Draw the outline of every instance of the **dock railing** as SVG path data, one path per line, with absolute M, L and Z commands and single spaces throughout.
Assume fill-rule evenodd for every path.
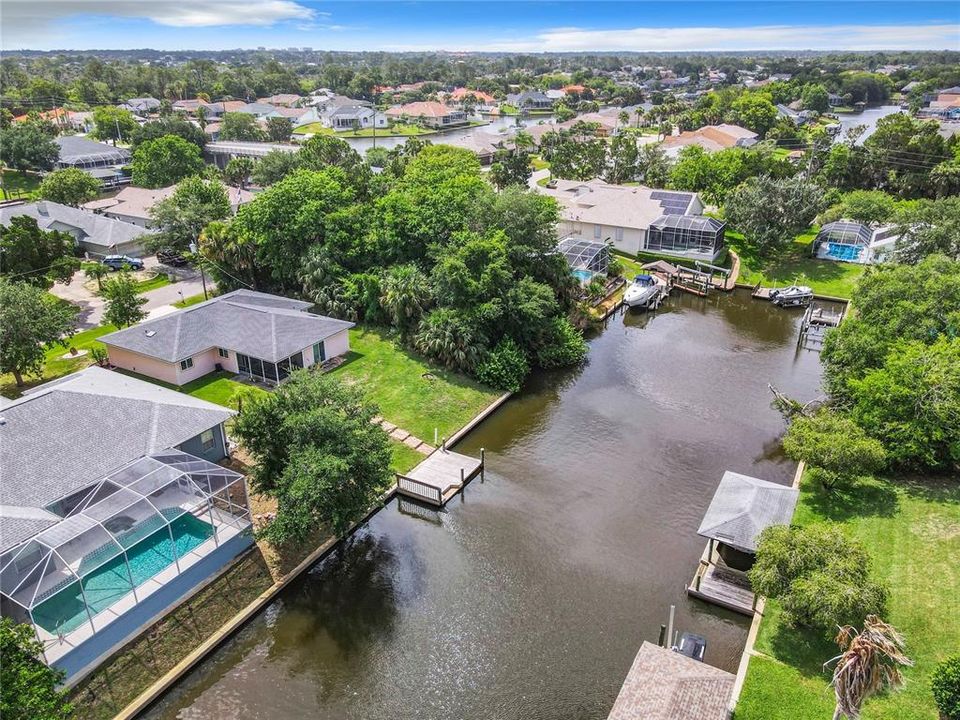
M 401 475 L 397 475 L 397 485 L 399 489 L 415 496 L 420 497 L 428 501 L 438 505 L 442 505 L 442 497 L 440 489 Z

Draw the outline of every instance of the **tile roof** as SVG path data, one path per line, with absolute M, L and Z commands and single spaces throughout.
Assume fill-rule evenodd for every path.
M 3 517 L 3 545 L 10 543 L 7 531 L 27 531 L 44 520 L 41 508 L 100 479 L 109 472 L 143 455 L 177 445 L 226 420 L 235 413 L 230 409 L 150 383 L 97 367 L 90 367 L 80 372 L 30 390 L 20 399 L 7 404 L 0 411 L 0 464 L 3 480 L 0 484 L 0 513 Z
M 724 474 L 698 530 L 699 535 L 710 538 L 747 553 L 755 553 L 757 538 L 762 531 L 771 525 L 787 525 L 791 521 L 799 494 L 798 489 L 728 471 Z
M 56 225 L 69 226 L 81 234 L 80 241 L 108 249 L 134 241 L 154 231 L 137 225 L 94 213 L 88 210 L 63 205 L 49 201 L 41 201 L 34 203 L 0 207 L 0 224 L 7 225 L 13 217 L 24 215 L 34 218 L 41 229 L 57 229 Z
M 396 116 L 407 115 L 411 117 L 444 117 L 458 111 L 451 110 L 439 102 L 414 102 L 403 105 L 391 107 L 385 113 L 390 116 Z
M 664 147 L 678 147 L 695 144 L 712 151 L 738 146 L 747 146 L 752 145 L 758 136 L 753 132 L 745 128 L 731 124 L 708 125 L 694 131 L 686 131 L 674 136 L 667 136 L 663 142 Z
M 169 362 L 175 362 L 214 347 L 221 347 L 272 362 L 276 362 L 352 326 L 353 323 L 306 312 L 311 303 L 245 290 L 238 290 L 197 305 L 103 336 L 99 339 L 106 344 Z
M 735 680 L 733 674 L 692 659 L 673 651 L 645 641 L 638 652 L 607 720 L 727 720 L 727 709 Z

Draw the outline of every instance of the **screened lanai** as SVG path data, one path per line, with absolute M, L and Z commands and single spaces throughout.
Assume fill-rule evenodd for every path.
M 814 242 L 814 252 L 821 258 L 852 262 L 859 262 L 865 250 L 869 246 L 874 232 L 862 223 L 850 221 L 836 221 L 822 226 Z
M 142 457 L 110 475 L 71 500 L 69 515 L 0 557 L 0 593 L 4 615 L 33 623 L 40 640 L 49 648 L 51 641 L 83 641 L 218 547 L 223 542 L 250 527 L 250 516 L 243 475 L 174 449 Z
M 557 251 L 563 255 L 575 276 L 580 277 L 584 273 L 591 275 L 597 273 L 606 273 L 609 265 L 610 251 L 609 245 L 604 243 L 586 239 L 579 236 L 569 236 L 558 242 Z
M 649 251 L 696 255 L 713 259 L 724 246 L 725 224 L 718 220 L 704 216 L 668 214 L 660 217 L 651 223 L 647 232 L 645 249 Z

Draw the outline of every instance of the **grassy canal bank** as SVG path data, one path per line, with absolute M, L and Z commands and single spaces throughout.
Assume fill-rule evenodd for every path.
M 333 540 L 329 531 L 321 531 L 301 546 L 279 549 L 262 542 L 202 590 L 108 660 L 73 690 L 77 720 L 102 720 L 111 719 L 263 593 L 270 589 L 320 546 Z M 399 345 L 391 333 L 381 328 L 359 327 L 351 330 L 351 350 L 344 363 L 330 372 L 346 382 L 359 383 L 380 407 L 383 417 L 432 443 L 434 429 L 448 438 L 501 395 L 467 378 L 435 366 Z M 232 373 L 213 373 L 177 389 L 208 401 L 235 408 L 239 391 L 267 392 L 233 379 Z M 408 470 L 424 456 L 400 442 L 393 442 L 392 470 Z M 252 496 L 251 509 L 254 515 L 272 510 L 269 501 Z M 237 470 L 246 473 L 241 452 L 233 460 Z
M 805 477 L 794 520 L 795 524 L 834 523 L 869 549 L 876 577 L 887 583 L 890 593 L 888 617 L 883 618 L 903 632 L 914 667 L 904 669 L 905 687 L 898 692 L 882 694 L 865 702 L 862 720 L 938 720 L 929 682 L 934 667 L 960 646 L 957 591 L 960 578 L 960 488 L 955 479 L 939 481 L 923 478 L 875 480 L 858 484 L 846 492 L 829 493 Z M 823 663 L 839 653 L 836 645 L 812 632 L 785 625 L 776 602 L 769 599 L 736 711 L 734 720 L 821 720 L 832 716 L 835 701 Z

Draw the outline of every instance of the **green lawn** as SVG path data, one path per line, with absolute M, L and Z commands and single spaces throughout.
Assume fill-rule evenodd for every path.
M 544 160 L 540 155 L 532 155 L 531 158 L 531 164 L 535 170 L 549 169 L 550 165 L 550 161 Z
M 174 307 L 183 308 L 198 304 L 205 301 L 205 297 L 203 293 L 201 293 L 187 297 L 180 301 L 173 303 Z
M 147 292 L 170 284 L 169 276 L 165 273 L 158 273 L 155 277 L 137 282 L 137 291 L 142 294 Z
M 0 173 L 0 177 L 2 177 L 2 190 L 0 190 L 0 199 L 4 200 L 22 198 L 26 199 L 27 196 L 36 191 L 39 187 L 41 180 L 39 175 L 19 172 L 7 169 L 3 169 Z
M 6 374 L 0 375 L 0 394 L 9 398 L 19 397 L 23 389 L 35 386 L 80 370 L 92 363 L 90 349 L 95 346 L 106 349 L 97 339 L 102 336 L 117 329 L 109 325 L 104 325 L 75 334 L 70 340 L 66 347 L 59 345 L 50 347 L 46 352 L 46 363 L 41 377 L 31 376 L 25 377 L 26 388 L 17 388 L 12 374 Z M 86 350 L 85 354 L 64 358 L 72 346 L 79 351 Z
M 394 472 L 405 473 L 421 462 L 426 456 L 399 441 L 391 440 L 392 459 L 391 464 L 391 470 Z
M 827 494 L 818 486 L 805 480 L 794 522 L 801 524 L 830 521 L 839 523 L 846 532 L 862 541 L 871 553 L 876 576 L 886 581 L 891 591 L 887 620 L 905 634 L 908 653 L 916 665 L 905 670 L 905 689 L 869 700 L 864 707 L 862 720 L 937 720 L 938 715 L 928 686 L 932 668 L 960 646 L 957 591 L 960 586 L 960 485 L 955 481 L 870 481 L 844 494 Z M 821 665 L 838 653 L 835 644 L 805 631 L 791 629 L 782 622 L 776 602 L 769 601 L 755 649 L 762 655 L 751 658 L 744 690 L 737 707 L 736 720 L 820 720 L 831 717 L 834 705 L 828 677 Z
M 728 229 L 726 236 L 728 244 L 736 250 L 742 260 L 738 282 L 755 286 L 758 282 L 767 287 L 788 285 L 797 282 L 811 287 L 816 294 L 845 298 L 849 298 L 858 279 L 864 274 L 867 266 L 858 264 L 816 259 L 810 256 L 810 247 L 818 229 L 813 228 L 798 236 L 782 257 L 773 262 L 765 261 L 756 257 L 743 243 L 743 236 Z
M 429 443 L 433 443 L 435 427 L 442 437 L 449 437 L 497 397 L 499 393 L 455 372 L 439 369 L 396 343 L 387 329 L 358 327 L 350 331 L 351 350 L 345 363 L 330 373 L 341 379 L 359 383 L 379 406 L 383 417 Z

